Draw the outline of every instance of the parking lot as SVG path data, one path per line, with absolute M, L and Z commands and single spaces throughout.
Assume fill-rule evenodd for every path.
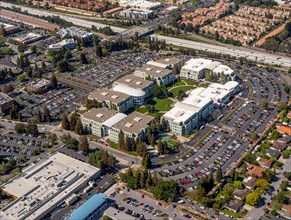
M 74 109 L 79 108 L 81 103 L 82 103 L 86 100 L 81 98 L 86 96 L 85 92 L 78 90 L 74 90 L 65 86 L 60 85 L 57 89 L 41 94 L 43 95 L 29 94 L 23 91 L 23 92 L 14 93 L 14 100 L 22 106 L 22 110 L 21 110 L 24 121 L 32 117 L 38 113 L 38 111 L 42 111 L 45 106 L 49 109 L 50 113 L 55 119 L 54 123 L 60 122 L 59 121 L 63 112 L 70 114 Z
M 99 59 L 94 63 L 80 68 L 71 74 L 72 76 L 97 85 L 100 87 L 110 84 L 114 81 L 122 76 L 127 74 L 134 69 L 141 66 L 145 63 L 156 58 L 156 54 L 153 52 L 137 52 L 133 53 L 129 51 L 123 51 L 121 52 L 115 52 L 106 57 Z

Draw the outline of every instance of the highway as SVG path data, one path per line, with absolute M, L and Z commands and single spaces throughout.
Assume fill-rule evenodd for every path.
M 93 24 L 96 28 L 102 28 L 110 25 L 101 24 L 96 22 L 84 20 L 79 18 L 75 18 L 71 16 L 69 16 L 65 14 L 57 13 L 49 11 L 42 10 L 40 9 L 36 9 L 28 7 L 18 5 L 10 4 L 12 3 L 1 2 L 0 5 L 1 7 L 12 8 L 13 6 L 19 8 L 21 8 L 22 11 L 27 11 L 29 14 L 41 16 L 58 16 L 63 19 L 69 22 L 71 22 L 75 25 L 80 26 L 85 28 L 89 28 L 91 29 Z M 109 26 L 111 27 L 113 31 L 121 33 L 122 32 L 128 30 L 123 28 L 113 26 Z
M 239 47 L 235 47 L 231 45 L 228 47 L 203 43 L 171 37 L 154 34 L 153 33 L 152 37 L 160 40 L 165 40 L 166 43 L 187 48 L 191 48 L 193 49 L 219 53 L 226 54 L 237 57 L 244 57 L 250 60 L 271 65 L 280 65 L 286 67 L 291 67 L 291 57 L 282 56 L 265 52 L 258 51 L 247 48 Z M 13 6 L 21 8 L 22 11 L 26 11 L 32 15 L 47 16 L 58 16 L 63 19 L 76 25 L 86 28 L 91 28 L 93 24 L 98 28 L 109 26 L 116 32 L 121 33 L 127 30 L 127 29 L 114 26 L 110 25 L 101 24 L 96 22 L 84 20 L 70 15 L 66 15 L 49 11 L 38 9 L 31 8 L 23 6 L 11 4 L 12 3 L 1 2 L 0 6 L 10 8 Z
M 278 64 L 276 65 L 281 65 L 287 67 L 291 67 L 291 57 L 287 57 L 254 50 L 246 48 L 241 47 L 237 47 L 231 46 L 227 47 L 216 45 L 209 44 L 205 43 L 196 42 L 189 40 L 180 39 L 156 34 L 153 34 L 152 37 L 161 40 L 165 40 L 166 44 L 171 44 L 177 46 L 199 50 L 203 50 L 206 51 L 219 53 L 226 54 L 237 57 L 237 58 L 241 57 L 245 57 L 250 60 L 271 65 Z

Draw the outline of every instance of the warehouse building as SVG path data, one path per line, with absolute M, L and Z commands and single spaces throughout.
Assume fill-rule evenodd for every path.
M 138 112 L 134 112 L 128 115 L 128 116 L 117 123 L 110 129 L 109 136 L 110 140 L 115 143 L 118 143 L 118 137 L 121 130 L 123 131 L 125 137 L 130 137 L 135 139 L 139 138 L 142 140 L 146 139 L 145 138 L 146 132 L 150 123 L 154 121 L 154 117 L 142 114 Z
M 102 108 L 93 108 L 86 112 L 81 115 L 81 122 L 85 131 L 91 134 L 95 135 L 99 137 L 108 136 L 110 128 L 115 124 L 126 117 L 126 115 L 122 113 L 119 113 L 114 110 L 110 110 L 104 107 Z
M 125 112 L 133 108 L 133 97 L 127 94 L 118 91 L 114 91 L 106 88 L 101 88 L 103 89 L 99 89 L 95 90 L 89 94 L 88 99 L 93 100 L 95 100 L 102 103 L 104 107 L 115 110 L 119 112 Z
M 16 199 L 1 210 L 1 216 L 5 219 L 29 220 L 42 219 L 59 205 L 76 192 L 86 186 L 88 182 L 99 177 L 100 173 L 99 169 L 88 164 L 75 159 L 60 153 L 56 153 L 48 157 L 26 169 L 22 174 L 10 180 L 2 186 L 2 190 L 8 194 L 13 196 Z
M 150 97 L 151 95 L 151 89 L 153 88 L 154 84 L 153 82 L 148 80 L 142 79 L 141 78 L 134 75 L 127 75 L 117 80 L 113 83 L 113 87 L 112 90 L 114 91 L 123 93 L 132 97 L 133 99 L 133 105 L 134 107 L 138 107 L 144 104 L 146 99 Z
M 167 86 L 173 84 L 175 79 L 174 75 L 171 70 L 156 66 L 155 65 L 145 64 L 144 66 L 135 70 L 134 75 L 140 77 L 144 79 L 149 77 L 159 85 L 162 85 Z

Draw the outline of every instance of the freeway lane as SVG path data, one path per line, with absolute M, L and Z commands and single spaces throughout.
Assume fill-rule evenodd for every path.
M 181 39 L 154 34 L 151 37 L 166 41 L 166 43 L 187 48 L 197 49 L 198 50 L 202 50 L 219 53 L 226 54 L 237 57 L 237 58 L 241 57 L 245 57 L 248 59 L 271 65 L 281 65 L 287 67 L 291 67 L 291 57 L 281 56 L 264 52 L 253 50 L 248 48 L 236 47 L 232 46 L 226 47 L 204 43 L 201 43 L 188 40 Z M 0 6 L 5 7 L 11 8 L 13 6 L 20 7 L 24 11 L 26 10 L 29 14 L 44 16 L 58 16 L 63 19 L 71 22 L 76 25 L 87 28 L 91 28 L 93 24 L 97 28 L 109 26 L 95 22 L 85 20 L 67 15 L 63 15 L 59 13 L 26 7 L 24 6 L 16 5 L 4 2 L 0 2 Z M 110 25 L 113 31 L 121 33 L 127 30 L 123 28 L 117 27 Z
M 93 25 L 98 28 L 102 28 L 110 25 L 101 24 L 96 22 L 94 22 L 72 17 L 73 16 L 68 16 L 64 14 L 47 11 L 44 10 L 31 8 L 19 5 L 16 5 L 4 2 L 1 2 L 0 5 L 1 7 L 5 7 L 10 8 L 13 6 L 20 8 L 21 8 L 22 11 L 27 11 L 29 14 L 41 16 L 58 16 L 63 19 L 76 25 L 86 28 L 92 28 L 92 24 Z M 111 27 L 113 31 L 121 33 L 121 32 L 126 31 L 126 29 L 113 26 L 109 26 Z
M 226 47 L 204 43 L 196 42 L 188 40 L 181 39 L 155 34 L 152 35 L 152 37 L 160 40 L 164 40 L 167 42 L 166 43 L 187 48 L 191 48 L 193 49 L 219 53 L 226 54 L 237 57 L 237 58 L 241 57 L 245 57 L 250 60 L 255 61 L 256 61 L 268 64 L 273 65 L 275 64 L 280 65 L 287 67 L 291 67 L 291 57 L 287 57 L 268 53 L 264 52 L 256 51 L 251 49 L 239 47 L 236 47 L 230 46 L 226 48 Z

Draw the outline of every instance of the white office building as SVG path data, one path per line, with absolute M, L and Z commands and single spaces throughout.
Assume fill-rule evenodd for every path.
M 147 10 L 131 9 L 126 9 L 119 12 L 119 16 L 123 18 L 137 19 L 146 20 L 151 19 L 153 17 L 154 13 L 152 10 Z
M 70 37 L 77 37 L 86 41 L 89 42 L 93 40 L 93 33 L 89 32 L 86 31 L 74 26 L 73 26 L 71 27 L 70 27 L 63 29 L 59 31 L 59 35 L 61 38 Z
M 200 80 L 205 78 L 207 71 L 211 71 L 215 73 L 221 73 L 223 72 L 224 74 L 231 75 L 233 72 L 233 70 L 227 66 L 226 65 L 222 65 L 221 62 L 211 60 L 202 58 L 198 58 L 196 59 L 191 59 L 185 63 L 185 65 L 181 68 L 180 75 L 181 78 L 196 80 Z
M 75 40 L 73 39 L 65 39 L 60 42 L 55 44 L 53 44 L 49 45 L 49 50 L 58 51 L 62 50 L 63 48 L 67 50 L 71 50 L 75 48 L 76 44 Z
M 181 102 L 177 102 L 173 108 L 165 114 L 164 113 L 163 117 L 169 125 L 171 129 L 173 134 L 180 135 L 187 134 L 191 133 L 193 129 L 202 124 L 205 119 L 213 112 L 214 108 L 218 108 L 223 105 L 230 101 L 230 100 L 239 90 L 239 84 L 234 81 L 230 81 L 223 85 L 218 83 L 212 83 L 208 88 L 204 88 L 200 87 L 195 89 L 190 92 L 188 96 Z

